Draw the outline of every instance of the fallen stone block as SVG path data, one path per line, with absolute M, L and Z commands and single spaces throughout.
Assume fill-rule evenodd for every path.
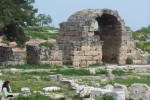
M 56 91 L 60 91 L 60 87 L 47 87 L 43 88 L 43 90 L 45 93 L 48 92 Z
M 129 88 L 129 97 L 133 100 L 150 100 L 150 87 L 149 86 L 145 84 L 135 83 L 136 84 L 132 84 Z
M 72 84 L 76 83 L 72 80 L 62 80 L 61 82 L 60 80 L 61 87 L 64 88 L 72 88 Z
M 128 99 L 129 97 L 129 93 L 127 87 L 124 85 L 120 85 L 122 84 L 115 83 L 114 86 L 114 91 L 119 92 L 124 92 L 125 94 L 125 98 Z
M 28 87 L 25 87 L 21 88 L 21 90 L 22 94 L 29 95 L 30 93 L 30 89 Z
M 83 87 L 83 88 L 80 92 L 80 97 L 90 97 L 91 91 L 95 88 L 93 87 Z

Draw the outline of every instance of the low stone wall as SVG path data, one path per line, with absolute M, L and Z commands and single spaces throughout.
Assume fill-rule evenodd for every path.
M 48 48 L 42 46 L 41 48 L 39 45 L 27 45 L 26 48 L 27 56 L 26 61 L 27 59 L 27 64 L 38 64 L 36 65 L 41 64 L 47 64 L 58 65 L 62 65 L 62 51 L 60 50 L 51 50 Z
M 43 61 L 48 62 L 49 54 L 48 55 L 48 50 L 45 48 L 41 48 L 40 46 L 36 45 L 27 45 L 26 47 L 27 55 L 27 59 L 26 57 L 27 61 L 27 64 L 42 64 L 42 61 L 45 62 Z
M 20 48 L 15 48 L 4 46 L 0 46 L 0 66 L 11 65 L 24 64 L 25 63 L 24 58 L 25 51 L 22 51 L 18 49 Z
M 106 66 L 106 69 L 116 69 L 129 70 L 133 72 L 140 73 L 150 73 L 150 65 L 126 65 L 124 66 Z

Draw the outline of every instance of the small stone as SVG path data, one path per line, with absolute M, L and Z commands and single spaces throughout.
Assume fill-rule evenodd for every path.
M 74 81 L 72 80 L 62 80 L 61 82 L 60 80 L 61 87 L 64 88 L 72 88 L 72 84 L 74 84 Z
M 30 89 L 27 87 L 23 87 L 22 89 L 21 87 L 21 92 L 26 95 L 29 95 L 30 93 Z
M 60 74 L 56 74 L 58 75 L 50 75 L 48 76 L 48 80 L 51 82 L 56 82 L 62 80 L 62 75 Z
M 43 88 L 43 89 L 45 93 L 48 92 L 56 91 L 60 91 L 60 87 L 47 87 Z

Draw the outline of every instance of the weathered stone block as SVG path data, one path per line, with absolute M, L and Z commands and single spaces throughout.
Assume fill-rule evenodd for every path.
M 134 100 L 141 100 L 139 99 L 146 100 L 150 100 L 150 87 L 145 84 L 135 83 L 136 84 L 132 84 L 129 88 L 129 97 Z

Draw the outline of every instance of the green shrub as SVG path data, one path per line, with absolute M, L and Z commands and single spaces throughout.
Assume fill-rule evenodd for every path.
M 12 68 L 25 69 L 41 69 L 39 68 L 46 69 L 51 69 L 49 68 L 53 69 L 62 68 L 62 66 L 56 66 L 47 64 L 41 65 L 32 65 L 26 64 L 28 65 L 8 65 L 4 67 L 7 68 Z M 1 67 L 0 69 L 2 69 Z
M 119 76 L 122 76 L 126 74 L 127 73 L 123 70 L 119 69 L 114 69 L 116 70 L 112 70 L 112 74 Z
M 105 70 L 98 70 L 97 72 L 96 70 L 96 75 L 100 75 L 103 74 L 107 75 L 109 73 Z
M 133 60 L 131 58 L 127 58 L 126 60 L 126 64 L 133 64 Z
M 2 31 L 5 36 L 6 36 L 7 40 L 11 42 L 16 41 L 16 42 L 18 45 L 19 46 L 24 46 L 25 42 L 29 40 L 29 39 L 25 34 L 23 29 L 21 28 L 23 27 L 21 27 L 15 23 L 11 23 L 7 25 L 3 28 L 3 31 Z
M 141 49 L 141 50 L 150 52 L 150 42 L 143 42 L 139 41 L 141 42 L 136 43 L 136 46 Z
M 53 100 L 51 99 L 47 96 L 37 93 L 33 94 L 32 94 L 28 96 L 24 96 L 20 95 L 13 100 Z
M 107 94 L 104 94 L 99 97 L 95 99 L 97 100 L 115 100 L 113 97 Z
M 88 65 L 90 66 L 101 66 L 105 64 L 103 63 L 95 63 L 93 64 Z
M 138 38 L 140 39 L 138 40 L 142 41 L 146 41 L 146 37 L 144 36 L 142 36 Z
M 86 69 L 68 69 L 60 70 L 58 69 L 55 73 L 64 75 L 73 76 L 86 76 L 91 75 L 90 71 Z
M 71 98 L 74 100 L 83 100 L 83 97 L 80 97 L 79 95 L 75 95 Z

